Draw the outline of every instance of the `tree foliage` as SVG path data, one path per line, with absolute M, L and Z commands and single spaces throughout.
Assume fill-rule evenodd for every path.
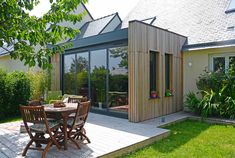
M 5 51 L 10 52 L 11 57 L 14 59 L 19 59 L 25 63 L 25 65 L 33 66 L 37 65 L 44 69 L 51 67 L 47 58 L 58 52 L 62 52 L 69 45 L 57 45 L 52 48 L 54 49 L 48 49 L 48 44 L 54 45 L 63 40 L 63 39 L 72 38 L 80 31 L 69 27 L 63 27 L 58 24 L 64 21 L 68 21 L 74 23 L 81 21 L 82 17 L 85 13 L 78 14 L 76 15 L 72 13 L 77 7 L 81 2 L 86 3 L 88 0 L 50 0 L 51 5 L 51 9 L 45 14 L 42 17 L 30 16 L 29 13 L 31 11 L 40 3 L 40 0 L 0 0 L 0 45 Z M 7 49 L 11 46 L 14 46 L 14 51 Z M 40 49 L 36 50 L 36 46 Z

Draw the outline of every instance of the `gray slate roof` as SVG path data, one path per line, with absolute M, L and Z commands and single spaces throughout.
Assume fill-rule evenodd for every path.
M 231 0 L 198 0 L 194 1 L 190 0 L 140 0 L 137 5 L 124 20 L 123 23 L 122 28 L 128 27 L 128 22 L 132 20 L 142 20 L 147 18 L 156 16 L 156 20 L 154 21 L 153 25 L 184 35 L 188 37 L 188 44 L 196 44 L 235 39 L 235 30 L 228 31 L 228 27 L 235 26 L 235 12 L 226 14 L 225 12 Z
M 76 38 L 84 38 L 97 35 L 104 29 L 117 14 L 118 13 L 114 13 L 114 14 L 109 15 L 92 21 L 88 22 L 82 26 L 81 30 L 80 28 L 81 34 Z

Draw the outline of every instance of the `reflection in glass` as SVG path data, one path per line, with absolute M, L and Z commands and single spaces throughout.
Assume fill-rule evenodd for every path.
M 127 47 L 119 47 L 115 48 L 109 49 L 109 93 L 108 91 L 109 99 L 109 109 L 112 110 L 120 112 L 127 112 L 128 110 L 128 60 Z
M 235 56 L 231 56 L 233 57 L 229 57 L 229 66 L 232 67 L 235 71 Z
M 215 72 L 218 71 L 224 71 L 225 69 L 225 58 L 223 57 L 214 57 L 213 60 L 213 69 Z
M 107 54 L 106 49 L 102 50 L 91 51 L 90 58 L 90 64 L 91 88 L 91 92 L 92 106 L 100 109 L 104 109 L 107 108 L 106 103 L 106 81 L 107 71 L 106 67 L 107 63 L 106 59 Z
M 76 71 L 74 67 L 74 64 L 73 64 L 75 60 L 75 54 L 71 55 L 68 55 L 64 56 L 64 93 L 67 94 L 76 94 L 76 89 L 75 84 L 76 86 L 75 73 Z
M 77 89 L 77 94 L 83 96 L 87 96 L 85 97 L 89 98 L 89 94 L 88 81 L 88 75 L 89 65 L 89 61 L 88 52 L 84 52 L 86 53 L 78 53 L 76 57 L 76 59 L 74 65 L 76 65 L 76 71 L 77 83 L 76 81 L 77 87 L 76 87 Z

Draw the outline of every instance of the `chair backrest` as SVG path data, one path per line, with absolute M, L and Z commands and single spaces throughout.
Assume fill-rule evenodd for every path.
M 20 106 L 20 111 L 24 122 L 29 123 L 45 123 L 47 121 L 46 116 L 46 112 L 45 114 L 44 107 L 42 106 Z
M 28 102 L 28 106 L 38 106 L 42 105 L 41 101 L 39 100 L 33 100 Z
M 82 122 L 83 126 L 84 125 L 87 119 L 90 108 L 91 102 L 89 101 L 85 101 L 87 102 L 82 102 L 78 103 L 78 106 L 75 117 L 73 124 L 73 126 L 77 123 Z
M 68 103 L 73 103 L 86 102 L 87 101 L 87 97 L 77 96 L 70 96 L 68 99 Z

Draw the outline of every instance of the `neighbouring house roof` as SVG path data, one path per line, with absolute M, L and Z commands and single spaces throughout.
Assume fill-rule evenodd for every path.
M 9 46 L 7 47 L 7 46 L 3 46 L 4 48 L 0 47 L 0 58 L 2 56 L 8 55 L 9 53 L 10 52 L 14 50 L 14 47 L 13 46 Z M 5 48 L 5 49 L 4 49 Z
M 91 21 L 88 22 L 83 25 L 80 30 L 81 32 L 77 37 L 76 39 L 84 38 L 93 36 L 108 32 L 114 31 L 121 23 L 122 22 L 118 14 L 119 13 L 116 13 Z
M 73 13 L 74 14 L 78 14 L 82 13 L 84 10 L 88 13 L 83 17 L 82 21 L 78 22 L 79 23 L 74 24 L 70 22 L 65 21 L 60 23 L 59 25 L 64 26 L 71 26 L 69 27 L 80 29 L 82 25 L 83 26 L 87 21 L 92 21 L 94 20 L 92 16 L 89 11 L 83 3 L 81 3 Z M 14 51 L 14 47 L 12 46 L 7 47 L 2 48 L 0 46 L 0 57 L 2 56 L 9 55 L 9 52 Z M 10 51 L 5 51 L 7 50 L 6 49 L 9 50 Z M 5 49 L 3 48 L 7 48 Z
M 141 20 L 156 16 L 156 19 L 153 23 L 153 25 L 184 35 L 188 37 L 188 45 L 193 45 L 198 44 L 215 42 L 222 41 L 226 41 L 235 39 L 235 13 L 225 13 L 230 2 L 230 0 L 199 0 L 195 1 L 183 0 L 140 0 L 136 7 L 134 8 L 124 20 L 123 23 L 122 28 L 128 27 L 129 21 L 134 20 Z

